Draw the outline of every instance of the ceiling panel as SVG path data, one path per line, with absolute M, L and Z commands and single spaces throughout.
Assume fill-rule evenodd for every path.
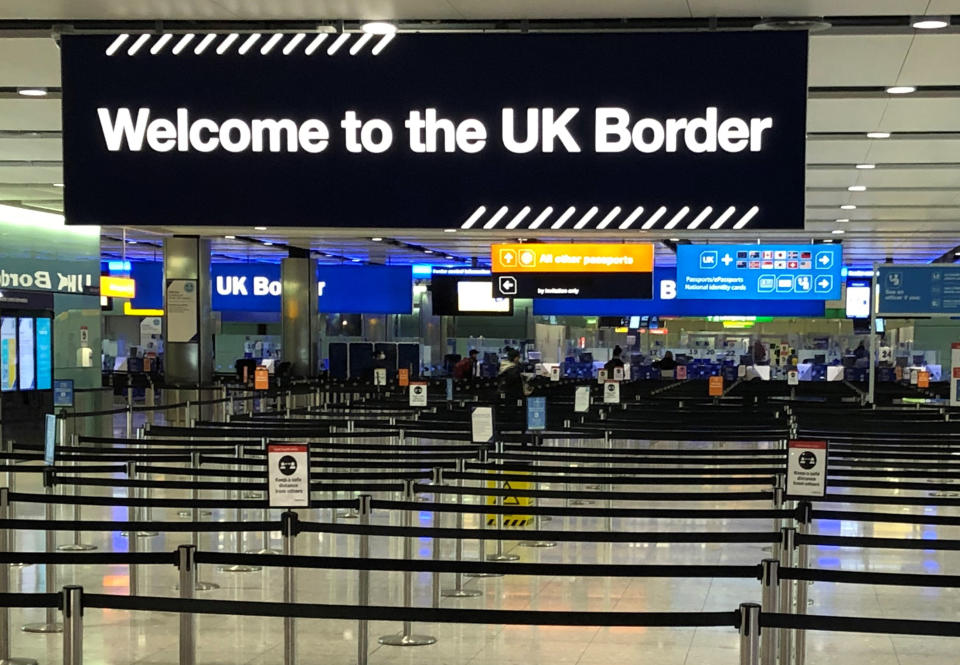
M 809 132 L 863 132 L 872 131 L 880 128 L 880 123 L 884 115 L 887 99 L 846 99 L 809 99 L 807 109 L 807 127 Z
M 12 87 L 28 85 L 47 86 L 55 87 L 60 85 L 60 52 L 52 38 L 18 38 L 16 39 L 0 39 L 0 72 L 0 86 L 8 86 Z
M 634 0 L 595 0 L 588 2 L 581 0 L 525 0 L 521 3 L 514 0 L 449 0 L 451 4 L 464 19 L 486 19 L 561 18 L 571 19 L 584 18 L 686 17 L 690 17 L 687 0 L 645 0 L 641 3 Z
M 0 99 L 0 130 L 59 130 L 61 126 L 61 120 L 60 101 L 55 99 Z
M 886 102 L 888 104 L 878 128 L 889 132 L 906 131 L 960 131 L 960 96 L 940 98 L 910 98 L 892 99 Z
M 807 142 L 806 153 L 807 165 L 821 163 L 863 163 L 870 151 L 870 140 L 817 140 Z
M 960 190 L 935 191 L 931 190 L 901 191 L 875 190 L 868 190 L 867 192 L 857 193 L 857 204 L 866 207 L 881 205 L 904 205 L 908 206 L 919 205 L 951 205 L 955 203 L 956 197 Z M 836 207 L 849 201 L 851 193 L 844 191 L 807 191 L 806 196 L 806 203 L 807 207 L 828 205 Z M 839 216 L 846 217 L 847 213 Z
M 734 0 L 688 0 L 694 16 L 824 16 L 904 14 L 925 13 L 928 0 Z
M 904 63 L 903 69 L 897 83 L 908 85 L 947 85 L 960 83 L 960 34 L 934 34 L 919 35 L 915 40 Z
M 810 41 L 808 79 L 810 86 L 836 86 L 891 85 L 895 82 L 913 39 L 911 35 L 827 35 L 813 36 Z
M 63 178 L 61 167 L 13 167 L 0 165 L 0 182 L 17 184 L 54 183 L 62 182 Z
M 930 163 L 939 162 L 960 163 L 960 139 L 941 139 L 937 140 L 875 140 L 869 141 L 869 148 L 866 161 L 880 163 Z
M 62 159 L 62 148 L 59 140 L 23 138 L 0 138 L 0 161 L 7 160 L 51 160 L 58 161 Z

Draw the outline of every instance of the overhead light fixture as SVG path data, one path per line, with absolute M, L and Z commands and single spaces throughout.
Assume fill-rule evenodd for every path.
M 263 241 L 263 244 L 266 246 L 272 246 L 273 244 L 273 242 L 269 241 Z
M 877 165 L 873 164 L 857 164 L 855 168 L 864 170 L 867 169 L 875 169 Z
M 831 232 L 836 235 L 840 235 L 845 233 L 845 230 L 841 229 L 835 229 Z
M 896 95 L 910 94 L 916 91 L 916 86 L 900 86 L 893 86 L 889 87 L 885 90 L 887 94 Z
M 20 87 L 16 89 L 18 93 L 23 96 L 34 97 L 42 97 L 47 95 L 49 93 L 45 87 Z
M 257 226 L 253 228 L 257 231 L 266 231 L 267 229 L 267 227 L 261 226 Z
M 678 242 L 681 240 L 678 238 L 670 238 L 669 241 L 672 242 Z
M 433 254 L 433 250 L 427 249 L 423 249 L 424 253 L 429 254 Z
M 891 137 L 891 132 L 875 131 L 873 132 L 867 132 L 866 137 L 873 139 L 886 139 Z
M 824 239 L 823 243 L 832 244 L 833 242 L 833 240 L 831 239 Z
M 919 30 L 929 30 L 942 29 L 947 27 L 950 25 L 950 21 L 949 17 L 943 16 L 918 16 L 912 18 L 911 25 L 912 27 Z
M 53 185 L 54 187 L 63 188 L 65 184 L 61 183 L 53 183 Z
M 383 35 L 394 34 L 397 32 L 397 28 L 395 24 L 383 21 L 372 21 L 362 24 L 361 28 L 362 32 L 377 35 Z
M 842 218 L 834 220 L 838 223 L 846 223 L 850 221 L 850 219 L 848 218 Z
M 862 185 L 852 185 L 847 188 L 848 191 L 853 192 L 862 192 L 867 190 L 867 187 Z
M 454 257 L 449 255 L 446 255 L 444 258 L 447 260 L 454 260 Z
M 227 235 L 223 237 L 225 238 L 224 239 L 230 240 L 234 240 L 236 236 L 232 235 Z
M 444 229 L 443 231 L 446 233 L 456 233 L 457 231 L 457 229 Z
M 131 245 L 133 245 L 137 244 L 138 241 L 134 240 L 128 240 L 127 243 Z
M 370 240 L 374 242 L 380 242 L 384 239 L 381 237 L 371 237 Z
M 857 209 L 857 206 L 852 204 L 846 204 L 840 206 L 840 209 L 845 210 L 853 210 Z

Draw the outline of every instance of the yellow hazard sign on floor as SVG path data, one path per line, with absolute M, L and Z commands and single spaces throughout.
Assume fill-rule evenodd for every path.
M 505 481 L 489 480 L 485 482 L 488 489 L 521 490 L 528 490 L 533 489 L 533 483 L 521 480 L 513 480 Z M 533 516 L 528 514 L 503 514 L 503 528 L 523 528 L 533 525 Z M 502 504 L 506 507 L 512 506 L 523 507 L 534 505 L 533 497 L 525 496 L 517 496 L 508 494 L 502 497 Z M 486 526 L 497 526 L 497 514 L 486 514 Z M 486 496 L 486 505 L 497 505 L 499 496 Z M 521 471 L 505 471 L 504 474 L 523 476 L 529 475 L 529 472 Z

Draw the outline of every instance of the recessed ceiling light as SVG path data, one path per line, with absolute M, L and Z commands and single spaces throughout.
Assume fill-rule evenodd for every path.
M 362 260 L 358 258 L 352 258 L 351 261 L 354 262 L 359 262 Z
M 236 238 L 235 237 L 234 235 L 227 235 L 223 237 L 228 240 L 232 240 Z
M 54 187 L 63 188 L 65 184 L 61 183 L 53 183 L 53 185 Z
M 913 18 L 911 25 L 913 28 L 921 30 L 927 30 L 942 29 L 947 27 L 951 24 L 949 18 L 938 16 L 919 16 Z
M 916 91 L 916 86 L 893 86 L 886 88 L 885 93 L 895 95 L 910 94 Z
M 848 218 L 842 218 L 834 220 L 839 223 L 846 223 L 850 221 L 850 219 Z
M 444 258 L 447 260 L 454 260 L 454 257 L 449 255 L 446 255 Z
M 263 244 L 266 246 L 272 246 L 273 244 L 273 242 L 269 241 L 263 241 Z
M 891 137 L 891 132 L 874 131 L 876 132 L 867 132 L 866 137 L 873 139 L 886 139 Z
M 823 242 L 828 244 L 833 243 L 833 240 L 831 239 L 825 239 Z
M 856 167 L 858 169 L 875 169 L 877 165 L 873 164 L 857 164 Z
M 431 254 L 433 253 L 433 250 L 427 249 L 423 249 L 424 253 Z
M 842 229 L 835 229 L 831 232 L 836 235 L 844 234 L 846 232 Z
M 127 240 L 127 243 L 133 245 L 137 244 L 138 241 L 134 240 Z
M 258 226 L 254 227 L 254 230 L 259 231 L 266 231 L 267 229 L 267 227 L 261 226 Z
M 45 87 L 19 87 L 17 90 L 18 94 L 23 96 L 34 97 L 42 97 L 47 95 L 49 93 Z
M 681 240 L 678 238 L 669 238 L 670 242 L 678 242 Z
M 393 34 L 397 32 L 397 28 L 395 24 L 383 21 L 372 21 L 364 23 L 361 27 L 361 30 L 366 33 L 380 35 Z
M 857 209 L 857 206 L 852 204 L 846 204 L 840 206 L 840 209 L 845 210 L 853 210 Z
M 458 231 L 455 229 L 444 229 L 443 231 L 446 233 L 455 233 Z
M 862 185 L 852 185 L 847 188 L 849 192 L 862 192 L 867 190 L 867 187 Z
M 383 240 L 382 237 L 371 237 L 370 240 L 374 242 L 379 242 Z

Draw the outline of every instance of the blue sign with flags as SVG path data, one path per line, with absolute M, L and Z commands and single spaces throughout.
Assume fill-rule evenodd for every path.
M 842 248 L 838 245 L 678 245 L 677 250 L 677 299 L 833 300 L 841 297 Z
M 878 266 L 877 284 L 878 288 L 878 316 L 934 316 L 938 315 L 953 316 L 960 316 L 960 265 L 942 264 L 904 266 L 890 265 Z
M 69 408 L 74 406 L 74 381 L 71 379 L 58 379 L 53 382 L 53 406 L 56 408 L 64 407 Z
M 527 430 L 530 431 L 546 429 L 546 397 L 527 397 Z
M 533 304 L 534 315 L 546 316 L 555 315 L 607 316 L 648 315 L 667 317 L 740 316 L 789 316 L 820 317 L 824 316 L 824 302 L 820 300 L 739 300 L 677 299 L 676 272 L 673 267 L 655 268 L 653 300 L 628 299 L 534 299 Z

